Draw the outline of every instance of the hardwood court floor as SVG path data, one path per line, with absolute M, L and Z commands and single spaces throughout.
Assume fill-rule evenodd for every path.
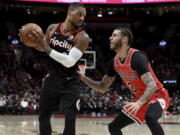
M 0 135 L 39 135 L 38 124 L 38 117 L 36 116 L 12 116 L 0 115 Z M 75 135 L 109 135 L 107 128 L 107 124 L 111 121 L 112 121 L 112 118 L 77 118 L 77 134 Z M 179 135 L 180 133 L 180 115 L 175 115 L 177 116 L 172 116 L 167 118 L 163 118 L 159 121 L 162 123 L 166 123 L 161 125 L 165 131 L 165 135 Z M 124 135 L 151 135 L 150 131 L 149 130 L 145 124 L 141 125 L 133 124 L 123 129 Z M 62 130 L 64 123 L 64 118 L 52 118 L 51 121 L 52 125 L 53 133 L 52 135 L 58 135 L 58 133 L 62 132 Z

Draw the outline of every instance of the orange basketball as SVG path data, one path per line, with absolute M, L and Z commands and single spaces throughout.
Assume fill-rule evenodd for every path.
M 43 32 L 40 26 L 34 23 L 28 23 L 24 25 L 23 25 L 21 29 L 20 30 L 20 35 L 19 33 L 20 39 L 23 43 L 24 44 L 31 47 L 37 46 L 32 42 L 31 43 L 32 35 L 29 33 L 33 33 L 31 32 L 34 31 L 38 32 L 40 36 L 43 36 Z

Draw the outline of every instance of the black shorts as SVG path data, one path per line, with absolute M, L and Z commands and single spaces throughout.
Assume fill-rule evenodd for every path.
M 62 76 L 48 74 L 44 79 L 43 82 L 42 91 L 40 97 L 40 111 L 56 111 L 60 109 L 61 110 L 64 112 L 66 112 L 71 109 L 75 108 L 77 111 L 79 108 L 80 89 L 80 80 L 78 75 L 70 77 L 64 78 L 66 77 L 60 77 Z

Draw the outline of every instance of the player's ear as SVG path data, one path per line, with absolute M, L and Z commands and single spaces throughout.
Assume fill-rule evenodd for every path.
M 123 36 L 122 39 L 123 42 L 128 42 L 128 37 L 127 36 Z
M 67 14 L 70 18 L 72 14 L 72 11 L 70 10 L 68 10 Z

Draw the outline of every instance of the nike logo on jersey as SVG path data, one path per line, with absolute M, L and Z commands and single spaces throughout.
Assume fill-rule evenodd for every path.
M 54 34 L 60 34 L 60 33 L 55 31 Z
M 55 48 L 57 46 L 68 49 L 69 51 L 72 47 L 72 45 L 67 43 L 69 42 L 65 41 L 67 40 L 61 41 L 57 40 L 55 36 L 54 38 L 52 38 L 51 37 L 50 42 Z

